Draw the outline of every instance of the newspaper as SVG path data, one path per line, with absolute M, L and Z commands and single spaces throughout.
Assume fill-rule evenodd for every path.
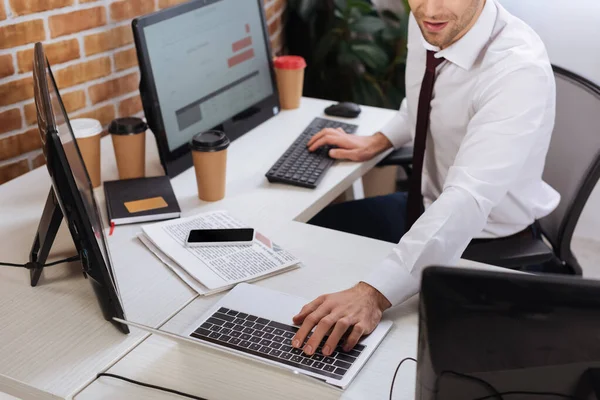
M 299 260 L 257 231 L 253 246 L 229 246 L 185 247 L 185 241 L 190 230 L 199 229 L 241 228 L 246 226 L 225 211 L 217 211 L 184 218 L 143 226 L 140 240 L 160 259 L 183 280 L 200 294 L 207 295 L 228 289 L 238 283 L 256 280 L 300 266 Z

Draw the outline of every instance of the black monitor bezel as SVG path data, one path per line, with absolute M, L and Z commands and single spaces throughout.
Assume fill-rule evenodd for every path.
M 125 314 L 116 287 L 112 285 L 112 280 L 116 281 L 116 276 L 111 277 L 110 266 L 110 260 L 105 260 L 95 238 L 91 222 L 71 169 L 57 129 L 53 111 L 47 76 L 51 78 L 57 90 L 57 97 L 63 113 L 67 116 L 63 103 L 41 43 L 36 43 L 34 51 L 34 66 L 33 70 L 35 99 L 38 121 L 38 126 L 47 167 L 52 183 L 52 189 L 63 214 L 84 268 L 100 305 L 105 319 L 113 323 L 124 333 L 129 333 L 129 326 L 113 321 L 114 317 L 125 319 Z M 76 141 L 73 137 L 73 144 L 76 151 L 82 157 Z M 93 193 L 93 189 L 86 169 L 87 184 Z M 98 215 L 101 226 L 101 233 L 104 237 L 104 228 L 102 218 Z M 92 196 L 95 210 L 99 210 L 95 198 Z M 110 258 L 108 246 L 105 238 L 107 257 Z M 72 131 L 68 117 L 65 122 Z
M 157 23 L 217 2 L 222 0 L 194 0 L 163 10 L 132 20 L 132 26 L 141 76 L 140 91 L 145 115 L 150 128 L 155 136 L 161 162 L 167 175 L 172 178 L 191 167 L 193 163 L 189 146 L 185 144 L 172 151 L 169 148 L 153 73 L 144 33 L 144 28 Z M 280 109 L 279 96 L 276 81 L 273 59 L 269 57 L 269 68 L 273 93 L 266 98 L 211 129 L 222 130 L 233 141 L 279 113 Z M 267 54 L 272 54 L 269 32 L 262 0 L 254 0 L 260 9 L 264 40 L 267 47 Z

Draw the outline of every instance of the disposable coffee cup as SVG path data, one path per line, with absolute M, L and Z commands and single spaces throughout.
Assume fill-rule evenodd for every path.
M 297 56 L 281 56 L 274 59 L 274 64 L 277 80 L 281 109 L 294 109 L 299 108 L 303 90 L 304 78 L 304 73 L 306 66 L 304 58 Z
M 82 157 L 93 187 L 96 188 L 101 185 L 101 153 L 100 144 L 101 134 L 103 129 L 101 124 L 98 120 L 92 119 L 82 118 L 70 120 L 71 127 Z
M 111 134 L 113 145 L 120 180 L 128 179 L 141 178 L 145 176 L 145 147 L 147 124 L 139 118 L 128 117 L 126 118 L 119 118 L 112 121 L 109 127 L 109 133 Z
M 220 131 L 211 130 L 197 134 L 192 139 L 189 144 L 191 149 L 196 176 L 198 191 L 198 198 L 204 201 L 217 201 L 223 199 L 225 195 L 226 179 L 227 149 L 230 145 L 230 141 L 224 133 Z

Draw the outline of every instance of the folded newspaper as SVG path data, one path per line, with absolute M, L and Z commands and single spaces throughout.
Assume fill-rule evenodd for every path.
M 228 246 L 188 247 L 184 244 L 191 229 L 208 229 L 241 228 L 246 226 L 225 211 L 217 211 L 143 226 L 139 236 L 140 241 L 168 267 L 200 295 L 208 295 L 227 290 L 238 283 L 256 281 L 300 266 L 300 261 L 291 254 L 275 244 L 265 236 L 256 231 L 253 246 Z

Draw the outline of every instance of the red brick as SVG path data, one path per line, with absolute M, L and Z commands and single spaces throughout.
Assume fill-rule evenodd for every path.
M 110 75 L 111 71 L 110 57 L 104 57 L 94 60 L 80 63 L 62 69 L 55 72 L 55 78 L 59 89 L 69 87 L 102 77 Z
M 143 109 L 141 99 L 139 95 L 134 96 L 126 99 L 120 102 L 119 107 L 119 117 L 125 117 L 132 116 L 142 111 Z
M 1 0 L 0 2 L 0 20 L 2 20 L 6 19 L 6 13 L 4 8 L 4 4 Z
M 132 73 L 125 76 L 94 85 L 89 88 L 89 93 L 92 104 L 96 104 L 112 98 L 120 96 L 133 91 L 139 86 L 139 78 L 138 73 Z
M 20 154 L 19 149 L 18 135 L 11 136 L 0 139 L 0 161 L 7 160 L 16 157 Z
M 21 113 L 18 108 L 14 108 L 0 113 L 0 134 L 11 131 L 20 129 L 22 126 L 22 122 Z
M 0 49 L 5 49 L 45 40 L 45 33 L 43 21 L 44 20 L 38 19 L 36 20 L 28 21 L 16 24 L 8 25 L 0 27 Z
M 154 10 L 154 0 L 121 0 L 123 1 L 118 1 L 111 4 L 110 9 L 111 18 L 116 21 L 120 21 L 124 20 L 131 19 L 137 16 L 150 13 Z
M 81 4 L 86 3 L 90 3 L 98 0 L 79 0 L 80 5 Z
M 84 38 L 84 43 L 86 55 L 91 55 L 103 52 L 127 45 L 128 44 L 133 43 L 133 35 L 131 25 L 125 25 L 107 31 L 95 34 L 89 35 Z
M 269 35 L 272 36 L 278 31 L 281 24 L 281 16 L 279 16 L 268 25 Z
M 61 93 L 61 98 L 68 114 L 69 113 L 82 109 L 86 106 L 85 92 L 82 90 L 75 91 L 66 93 Z M 28 126 L 33 124 L 37 122 L 37 116 L 35 103 L 30 103 L 25 105 L 24 109 L 25 113 L 25 119 Z
M 12 11 L 17 15 L 24 15 L 54 9 L 60 8 L 72 5 L 75 2 L 72 0 L 9 0 L 10 6 Z
M 159 0 L 159 1 L 158 5 L 160 9 L 171 7 L 176 5 L 184 3 L 190 1 L 188 0 Z
M 9 54 L 4 55 L 0 56 L 0 78 L 3 78 L 14 74 L 15 70 L 14 68 L 12 56 Z
M 101 26 L 106 25 L 106 11 L 104 7 L 96 7 L 94 8 L 80 10 L 58 15 L 50 16 L 48 20 L 52 39 L 53 38 Z
M 115 53 L 114 57 L 116 70 L 118 71 L 130 68 L 138 65 L 137 53 L 135 47 L 130 49 L 126 50 L 116 53 Z
M 27 131 L 23 134 L 17 135 L 19 143 L 19 153 L 24 154 L 41 148 L 42 144 L 38 128 L 37 127 Z
M 44 51 L 47 58 L 51 65 L 52 66 L 56 65 L 79 58 L 80 54 L 79 43 L 77 39 L 71 39 L 69 40 L 44 45 Z M 19 69 L 19 73 L 30 72 L 33 68 L 33 62 L 34 52 L 33 48 L 17 52 L 17 61 Z
M 27 160 L 22 160 L 15 163 L 13 163 L 0 167 L 0 184 L 7 182 L 19 176 L 29 172 L 29 166 Z
M 34 93 L 33 86 L 33 80 L 31 76 L 26 78 L 22 79 L 3 84 L 0 85 L 0 106 L 4 106 L 12 104 L 32 98 Z
M 43 153 L 41 153 L 32 159 L 32 165 L 33 169 L 35 169 L 46 164 L 46 160 Z
M 112 104 L 108 104 L 99 108 L 83 113 L 79 114 L 75 116 L 68 116 L 72 119 L 79 118 L 91 118 L 96 119 L 101 122 L 102 126 L 107 126 L 115 117 L 115 108 Z

